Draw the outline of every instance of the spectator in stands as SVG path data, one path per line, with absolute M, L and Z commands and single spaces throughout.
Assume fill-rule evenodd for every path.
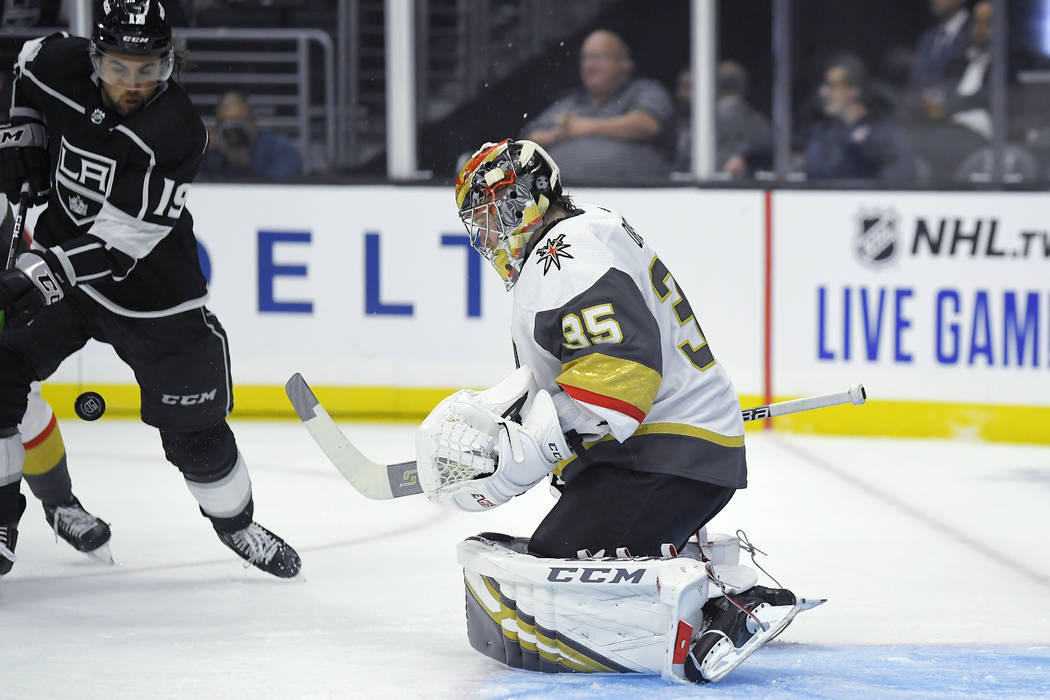
M 164 4 L 168 17 L 169 22 L 175 27 L 188 27 L 197 25 L 196 16 L 201 0 L 164 0 Z
M 303 162 L 299 151 L 290 139 L 283 134 L 259 129 L 252 112 L 244 96 L 238 92 L 228 92 L 221 99 L 217 108 L 215 129 L 210 139 L 208 150 L 200 166 L 200 173 L 220 177 L 253 177 L 261 179 L 277 179 L 301 176 L 303 172 Z
M 665 178 L 670 168 L 668 156 L 672 102 L 669 92 L 656 81 L 631 77 L 633 65 L 627 45 L 617 34 L 605 29 L 590 33 L 583 43 L 581 53 L 581 88 L 554 103 L 524 129 L 525 137 L 542 145 L 559 165 L 565 179 L 583 183 L 601 183 L 652 178 Z
M 63 13 L 62 0 L 8 0 L 0 3 L 0 28 L 7 30 L 12 29 L 18 30 L 33 27 L 53 27 L 58 26 L 60 17 Z
M 901 130 L 871 104 L 866 67 L 853 55 L 844 54 L 830 61 L 820 89 L 824 118 L 797 134 L 795 139 L 802 152 L 802 166 L 807 179 L 878 179 L 897 182 L 915 179 L 915 159 Z M 766 143 L 729 158 L 725 169 L 736 177 L 742 177 L 757 163 L 768 163 L 772 144 Z
M 0 0 L 0 33 L 9 31 L 18 32 L 43 27 L 54 27 L 67 24 L 69 19 L 62 16 L 62 0 Z M 25 37 L 16 39 L 12 37 L 0 42 L 0 73 L 9 84 L 12 68 Z M 2 108 L 5 115 L 9 109 L 11 99 L 9 90 L 0 96 L 3 104 Z
M 944 102 L 945 96 L 957 82 L 966 63 L 966 52 L 970 45 L 973 19 L 966 7 L 966 0 L 930 0 L 931 11 L 937 19 L 937 24 L 922 34 L 916 47 L 911 77 L 912 104 L 917 98 L 921 106 L 922 101 Z
M 992 135 L 992 126 L 989 111 L 989 71 L 992 55 L 992 3 L 988 0 L 975 4 L 972 14 L 971 44 L 966 51 L 966 60 L 960 78 L 939 101 L 936 95 L 927 95 L 923 100 L 923 107 L 928 117 L 934 119 L 945 117 L 974 131 L 989 140 Z
M 1001 155 L 1003 181 L 1010 184 L 1035 181 L 1040 175 L 1040 166 L 1037 158 L 1024 147 L 1014 144 L 1006 144 Z M 992 182 L 994 166 L 994 147 L 984 146 L 973 152 L 961 162 L 953 174 L 955 181 L 971 183 L 987 183 Z
M 759 144 L 768 143 L 771 137 L 769 120 L 765 116 L 746 101 L 748 75 L 743 66 L 736 62 L 727 60 L 720 63 L 717 70 L 717 97 L 715 117 L 716 143 L 715 167 L 721 169 L 732 155 L 746 151 Z M 678 118 L 676 124 L 677 133 L 674 166 L 674 171 L 687 172 L 691 170 L 692 153 L 691 134 L 692 79 L 690 69 L 686 68 L 679 74 L 675 98 Z

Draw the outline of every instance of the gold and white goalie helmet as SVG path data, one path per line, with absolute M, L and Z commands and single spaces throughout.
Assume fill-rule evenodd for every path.
M 464 165 L 457 178 L 455 192 L 460 217 L 467 229 L 472 246 L 494 266 L 509 290 L 517 282 L 530 237 L 541 225 L 544 213 L 561 193 L 560 170 L 544 149 L 533 141 L 508 139 L 497 143 L 485 143 Z

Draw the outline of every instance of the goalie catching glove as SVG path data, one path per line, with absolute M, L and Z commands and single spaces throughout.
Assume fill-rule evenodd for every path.
M 560 425 L 554 402 L 546 390 L 536 390 L 528 368 L 521 368 L 495 387 L 484 392 L 460 391 L 442 401 L 421 424 L 416 437 L 417 467 L 420 485 L 430 501 L 469 511 L 478 511 L 497 506 L 526 491 L 542 480 L 558 462 L 571 456 Z M 519 406 L 524 406 L 520 423 L 513 419 Z

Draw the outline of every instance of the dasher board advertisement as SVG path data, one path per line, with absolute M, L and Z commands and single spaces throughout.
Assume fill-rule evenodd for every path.
M 772 359 L 772 383 L 777 394 L 803 393 L 818 382 L 846 384 L 861 376 L 872 397 L 918 403 L 945 402 L 959 405 L 1026 409 L 1047 407 L 1050 390 L 1050 229 L 1047 217 L 1050 195 L 1029 193 L 778 192 L 774 197 L 772 262 L 774 286 Z

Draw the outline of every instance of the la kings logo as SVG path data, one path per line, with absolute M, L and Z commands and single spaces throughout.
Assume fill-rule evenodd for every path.
M 89 223 L 96 217 L 103 203 L 109 196 L 112 190 L 116 166 L 115 160 L 74 146 L 62 137 L 55 180 L 60 202 L 71 220 L 79 226 Z

